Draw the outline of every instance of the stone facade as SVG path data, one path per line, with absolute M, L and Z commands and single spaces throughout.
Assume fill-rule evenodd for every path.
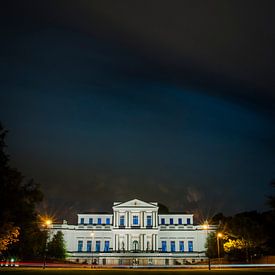
M 146 202 L 136 199 L 125 202 L 115 202 L 113 205 L 113 214 L 96 214 L 90 213 L 78 214 L 78 225 L 70 225 L 65 221 L 61 224 L 54 224 L 52 228 L 52 234 L 58 231 L 63 232 L 67 250 L 69 255 L 69 259 L 78 262 L 84 262 L 105 265 L 176 265 L 195 262 L 205 260 L 205 245 L 207 234 L 211 231 L 216 229 L 212 226 L 208 226 L 207 230 L 201 225 L 195 225 L 193 221 L 193 214 L 158 214 L 159 208 L 157 202 Z

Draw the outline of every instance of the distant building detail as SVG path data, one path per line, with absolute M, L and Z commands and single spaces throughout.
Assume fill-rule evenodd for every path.
M 59 231 L 63 232 L 67 250 L 69 255 L 69 259 L 78 262 L 85 262 L 90 264 L 111 265 L 176 265 L 195 262 L 205 260 L 205 245 L 207 236 L 209 232 L 215 230 L 215 226 L 210 226 L 206 229 L 201 225 L 194 225 L 193 220 L 193 214 L 158 214 L 158 203 L 154 202 L 146 202 L 136 199 L 134 199 L 123 203 L 119 202 L 114 202 L 113 207 L 113 214 L 78 214 L 78 225 L 70 225 L 65 221 L 61 224 L 54 224 L 52 228 L 52 233 Z

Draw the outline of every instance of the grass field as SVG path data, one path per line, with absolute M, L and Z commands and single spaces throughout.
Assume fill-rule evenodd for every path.
M 210 270 L 198 270 L 182 269 L 172 270 L 154 269 L 150 270 L 142 269 L 128 270 L 130 269 L 115 270 L 93 269 L 79 269 L 57 268 L 49 268 L 44 270 L 40 268 L 1 268 L 0 273 L 15 275 L 35 274 L 42 275 L 46 273 L 49 275 L 96 275 L 153 275 L 155 274 L 168 275 L 172 274 L 177 275 L 197 275 L 210 274 L 208 275 L 216 274 L 231 275 L 262 274 L 275 274 L 275 268 L 261 268 L 225 269 L 217 269 L 209 271 Z

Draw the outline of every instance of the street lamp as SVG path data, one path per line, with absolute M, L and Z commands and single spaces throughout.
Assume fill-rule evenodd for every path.
M 219 242 L 220 238 L 224 237 L 223 236 L 223 234 L 219 232 L 217 234 L 217 248 L 218 256 L 219 266 L 221 264 L 220 253 L 220 243 Z
M 52 220 L 50 219 L 45 219 L 43 225 L 46 231 L 46 235 L 44 249 L 44 254 L 43 269 L 45 269 L 46 265 L 47 248 L 48 234 L 49 229 L 52 224 Z
M 93 265 L 93 247 L 94 243 L 93 245 L 94 241 L 94 234 L 95 236 L 94 232 L 91 232 L 90 235 L 92 237 L 91 252 L 91 259 L 92 257 L 91 262 L 91 268 L 95 267 Z

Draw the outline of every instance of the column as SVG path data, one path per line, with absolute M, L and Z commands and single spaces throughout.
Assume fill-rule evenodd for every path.
M 153 221 L 153 227 L 156 227 L 158 223 L 157 222 L 157 216 L 155 210 L 153 213 L 153 219 L 154 223 Z
M 117 250 L 117 246 L 116 248 L 117 243 L 116 240 L 117 236 L 115 233 L 114 238 L 113 250 L 116 251 Z
M 132 238 L 130 234 L 128 234 L 129 238 L 129 249 L 127 250 L 131 250 L 132 248 Z
M 126 237 L 125 246 L 125 250 L 128 251 L 129 249 L 129 234 L 126 234 L 125 237 Z
M 148 226 L 147 225 L 147 220 L 146 222 L 147 216 L 146 212 L 144 212 L 143 220 L 144 224 L 144 227 Z

